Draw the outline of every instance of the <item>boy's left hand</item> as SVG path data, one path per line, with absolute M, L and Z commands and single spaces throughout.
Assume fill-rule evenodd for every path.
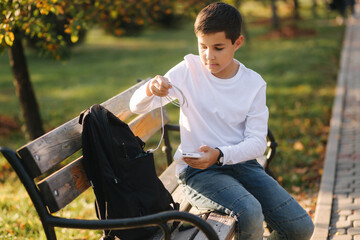
M 199 147 L 198 151 L 204 153 L 202 157 L 200 158 L 192 158 L 184 157 L 183 160 L 185 162 L 190 166 L 193 168 L 201 169 L 205 169 L 216 163 L 220 153 L 219 150 L 212 148 L 206 145 Z

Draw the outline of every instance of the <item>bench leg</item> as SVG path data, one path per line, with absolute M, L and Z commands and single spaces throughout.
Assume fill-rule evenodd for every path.
M 55 232 L 54 227 L 46 226 L 43 222 L 43 227 L 47 240 L 57 240 Z

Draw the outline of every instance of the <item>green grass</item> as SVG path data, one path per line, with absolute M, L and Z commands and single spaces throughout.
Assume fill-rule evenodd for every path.
M 251 42 L 246 42 L 235 56 L 248 67 L 260 73 L 267 82 L 267 103 L 270 113 L 269 125 L 275 136 L 279 145 L 278 152 L 271 167 L 278 179 L 287 190 L 294 193 L 310 189 L 317 190 L 325 150 L 340 54 L 344 28 L 336 25 L 333 20 L 334 16 L 321 10 L 318 18 L 313 18 L 306 8 L 302 13 L 303 19 L 295 24 L 302 29 L 312 29 L 317 33 L 312 36 L 303 36 L 292 38 L 276 38 L 269 39 L 264 36 L 271 30 L 270 24 L 255 24 L 261 17 L 257 15 L 259 11 L 251 11 L 247 27 L 250 33 Z M 71 59 L 63 62 L 58 62 L 38 57 L 31 49 L 26 51 L 32 83 L 36 93 L 45 127 L 47 131 L 77 116 L 81 111 L 95 103 L 100 103 L 131 86 L 135 83 L 137 78 L 146 78 L 159 74 L 165 74 L 167 70 L 180 61 L 187 53 L 197 53 L 196 39 L 192 31 L 192 24 L 188 23 L 182 28 L 174 30 L 151 29 L 136 37 L 115 38 L 106 36 L 99 30 L 90 31 L 85 44 L 75 48 Z M 39 219 L 24 188 L 5 159 L 0 156 L 0 236 L 6 239 L 45 239 Z M 22 124 L 19 106 L 15 95 L 7 54 L 0 56 L 0 115 L 5 115 Z M 58 213 L 60 216 L 79 218 L 95 218 L 92 193 L 88 190 L 83 196 Z M 98 239 L 101 233 L 92 231 L 56 229 L 60 239 Z M 22 132 L 19 130 L 7 135 L 0 135 L 0 146 L 7 146 L 15 149 L 25 143 Z M 174 106 L 168 106 L 170 117 L 176 124 L 178 111 Z M 158 143 L 160 136 L 156 135 L 147 146 L 151 147 Z M 162 160 L 158 165 L 159 173 L 166 166 Z M 282 21 L 282 25 L 289 25 L 295 23 L 288 19 Z M 156 160 L 163 159 L 163 155 L 158 151 L 155 156 Z M 172 141 L 178 143 L 178 135 Z

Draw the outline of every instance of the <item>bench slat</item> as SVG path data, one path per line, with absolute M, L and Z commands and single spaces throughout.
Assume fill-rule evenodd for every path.
M 194 237 L 198 232 L 199 230 L 197 228 L 194 227 L 192 228 L 186 230 L 180 231 L 179 232 L 179 228 L 175 229 L 172 234 L 171 237 L 171 239 L 178 239 L 180 240 L 185 239 L 189 240 L 194 238 Z
M 194 227 L 184 230 L 180 231 L 179 228 L 180 227 L 184 224 L 184 222 L 180 222 L 179 226 L 173 231 L 171 235 L 171 239 L 177 239 L 181 240 L 183 239 L 190 240 L 194 238 L 198 231 L 198 229 Z M 159 232 L 151 239 L 154 240 L 160 240 L 164 239 L 163 234 L 161 230 L 159 230 Z M 201 214 L 200 213 L 195 207 L 193 207 L 187 212 L 197 215 Z M 204 219 L 208 218 L 207 217 L 207 215 L 205 215 L 201 217 Z
M 194 239 L 199 232 L 199 230 L 195 227 L 194 227 L 187 230 L 179 231 L 179 228 L 175 230 L 172 236 L 175 238 L 173 239 Z M 198 216 L 205 220 L 208 218 L 209 214 L 210 213 L 203 213 L 195 207 L 191 207 L 192 206 L 190 204 L 190 209 L 188 212 L 190 213 Z M 188 238 L 184 238 L 187 236 L 188 236 Z
M 28 144 L 17 151 L 21 158 L 23 165 L 26 167 L 33 178 L 37 177 L 44 173 L 67 158 L 80 149 L 81 145 L 81 126 L 78 122 L 78 117 L 57 128 Z
M 80 149 L 81 145 L 81 132 L 82 128 L 78 121 L 79 117 L 77 117 L 27 144 L 18 150 L 17 151 L 21 158 L 24 165 L 28 170 L 30 174 L 33 178 L 37 177 L 44 173 L 67 158 Z M 140 82 L 140 83 L 110 99 L 102 104 L 106 108 L 121 119 L 124 120 L 131 115 L 128 103 L 134 91 L 141 86 L 145 82 Z
M 161 129 L 162 125 L 164 125 L 169 121 L 169 117 L 167 112 L 165 108 L 162 109 L 163 112 L 163 121 L 162 123 L 161 114 L 161 109 L 159 108 L 158 108 L 145 115 L 141 115 L 136 118 L 130 123 L 129 122 L 129 126 L 136 136 L 140 137 L 145 143 L 147 140 Z
M 68 204 L 88 188 L 90 185 L 85 173 L 82 163 L 82 157 L 81 157 L 51 175 L 40 182 L 38 185 L 42 196 L 51 213 L 57 212 Z M 157 121 L 157 125 L 151 124 L 145 124 L 140 118 L 149 119 L 160 114 L 160 109 L 155 109 L 154 111 L 141 116 L 129 123 L 129 126 L 137 136 L 139 132 L 141 137 L 148 138 L 148 134 L 159 131 L 162 126 L 161 120 Z M 164 112 L 166 119 L 168 119 L 167 112 Z M 141 123 L 142 127 L 136 127 Z M 145 130 L 147 126 L 150 130 Z
M 84 168 L 82 161 L 82 156 L 64 168 L 40 182 L 38 185 L 42 196 L 51 213 L 56 212 L 64 207 L 76 198 L 83 192 L 89 188 L 90 184 L 86 174 Z
M 124 121 L 124 120 L 133 115 L 134 114 L 130 111 L 129 104 L 130 100 L 134 92 L 141 86 L 148 81 L 144 80 L 135 85 L 119 94 L 102 103 L 101 105 L 107 109 L 119 118 Z
M 235 219 L 229 216 L 212 212 L 207 219 L 207 222 L 211 225 L 218 235 L 220 240 L 221 239 L 225 239 L 223 240 L 231 239 L 233 235 L 235 228 Z M 205 240 L 207 239 L 203 233 L 199 232 L 194 239 L 195 240 Z
M 176 189 L 178 185 L 177 180 L 175 175 L 176 169 L 176 163 L 174 162 L 172 162 L 164 171 L 159 177 L 162 182 L 167 190 L 171 193 Z

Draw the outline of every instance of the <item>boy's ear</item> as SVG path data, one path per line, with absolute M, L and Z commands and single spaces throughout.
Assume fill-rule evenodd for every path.
M 234 46 L 235 44 L 236 51 L 238 49 L 242 46 L 244 39 L 243 35 L 240 35 L 235 41 Z

